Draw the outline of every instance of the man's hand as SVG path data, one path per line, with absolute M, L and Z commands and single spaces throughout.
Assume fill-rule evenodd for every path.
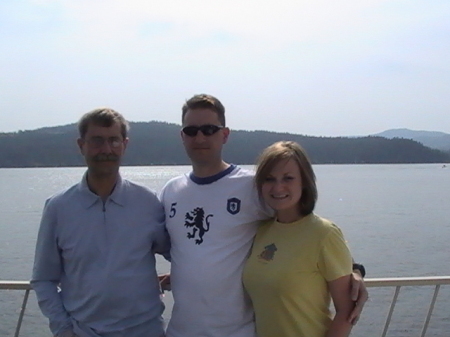
M 368 299 L 368 292 L 364 283 L 362 276 L 357 272 L 353 272 L 351 280 L 351 297 L 355 304 L 354 308 L 351 313 L 348 319 L 349 323 L 356 325 L 357 322 L 365 304 Z
M 166 291 L 171 291 L 171 285 L 170 274 L 160 274 L 162 275 L 158 275 L 159 285 L 160 283 L 161 292 L 163 293 Z

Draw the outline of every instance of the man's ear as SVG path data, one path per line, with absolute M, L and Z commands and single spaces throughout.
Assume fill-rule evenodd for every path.
M 228 140 L 229 135 L 231 131 L 230 130 L 228 127 L 226 127 L 222 129 L 223 135 L 223 144 L 226 144 Z
M 82 138 L 78 138 L 77 140 L 77 144 L 79 149 L 82 154 L 83 154 L 83 150 L 84 140 Z
M 129 140 L 129 139 L 127 136 L 123 141 L 124 149 L 124 151 L 127 147 Z

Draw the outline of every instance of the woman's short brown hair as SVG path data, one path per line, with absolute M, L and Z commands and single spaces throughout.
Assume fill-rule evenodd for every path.
M 307 215 L 313 212 L 318 196 L 316 184 L 316 178 L 310 161 L 305 151 L 298 143 L 290 141 L 281 141 L 271 145 L 264 150 L 260 156 L 257 163 L 257 168 L 255 177 L 255 181 L 259 196 L 262 200 L 262 186 L 276 164 L 283 160 L 292 159 L 298 164 L 300 170 L 302 189 L 302 194 L 299 203 L 300 214 Z

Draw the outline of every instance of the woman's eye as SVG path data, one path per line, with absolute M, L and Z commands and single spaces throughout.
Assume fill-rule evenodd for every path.
M 271 177 L 266 177 L 264 181 L 267 182 L 271 182 L 275 180 L 275 178 Z

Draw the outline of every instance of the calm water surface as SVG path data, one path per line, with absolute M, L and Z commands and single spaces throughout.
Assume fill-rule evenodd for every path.
M 424 165 L 323 165 L 315 166 L 319 190 L 319 200 L 316 213 L 331 219 L 341 227 L 348 241 L 355 260 L 363 262 L 367 268 L 369 277 L 450 275 L 450 169 L 438 164 Z M 79 181 L 85 168 L 33 168 L 29 169 L 0 169 L 0 280 L 29 280 L 31 271 L 36 237 L 43 204 L 48 196 Z M 401 292 L 389 335 L 397 337 L 419 335 L 433 290 L 426 288 L 407 288 Z M 388 311 L 387 299 L 392 297 L 392 289 L 371 290 L 371 298 L 358 325 L 353 331 L 353 336 L 380 336 L 383 323 Z M 159 191 L 169 178 L 190 171 L 190 166 L 170 166 L 166 167 L 122 167 L 123 176 Z M 19 291 L 0 291 L 0 337 L 12 336 L 22 297 Z M 442 287 L 427 336 L 450 337 L 450 287 Z M 24 320 L 21 336 L 50 336 L 46 320 L 40 315 L 33 293 Z M 168 272 L 170 267 L 165 261 L 159 259 L 158 272 Z M 164 299 L 167 305 L 166 318 L 170 316 L 172 299 L 169 293 Z

